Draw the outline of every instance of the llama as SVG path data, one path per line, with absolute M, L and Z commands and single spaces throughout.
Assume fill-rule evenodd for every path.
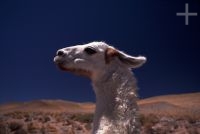
M 137 98 L 137 90 L 136 81 L 131 70 L 133 68 L 137 68 L 144 64 L 146 60 L 146 58 L 142 56 L 134 57 L 124 53 L 109 45 L 104 42 L 92 42 L 87 44 L 68 47 L 58 50 L 54 61 L 60 69 L 80 75 L 85 76 L 91 79 L 93 88 L 96 95 L 96 106 L 94 118 L 93 123 L 93 127 L 92 134 L 136 134 L 140 133 L 140 124 L 138 120 L 138 107 L 136 102 Z

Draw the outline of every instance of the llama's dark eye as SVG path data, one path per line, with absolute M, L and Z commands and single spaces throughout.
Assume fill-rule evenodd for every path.
M 95 48 L 89 47 L 85 48 L 84 50 L 87 54 L 92 55 L 98 52 L 94 49 Z

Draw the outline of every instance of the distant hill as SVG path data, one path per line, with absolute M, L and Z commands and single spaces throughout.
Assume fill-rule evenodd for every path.
M 61 100 L 38 100 L 34 101 L 19 103 L 12 103 L 4 104 L 0 105 L 0 113 L 4 113 L 8 112 L 19 111 L 38 112 L 58 112 L 75 113 L 92 113 L 94 110 L 95 105 L 92 103 L 79 103 L 67 101 Z
M 200 107 L 200 92 L 196 93 L 188 93 L 184 94 L 168 95 L 158 96 L 145 99 L 143 99 L 139 101 L 139 105 L 152 103 L 159 102 L 164 102 L 185 108 L 190 108 L 199 107 L 200 109 L 199 105 Z
M 185 94 L 169 95 L 159 96 L 153 97 L 140 100 L 138 102 L 140 109 L 141 112 L 144 113 L 158 112 L 162 113 L 163 112 L 167 113 L 167 111 L 174 111 L 172 112 L 179 111 L 183 111 L 185 110 L 194 112 L 200 112 L 200 93 L 189 93 Z M 37 100 L 35 101 L 19 103 L 15 103 L 1 104 L 0 107 L 0 113 L 4 113 L 16 111 L 22 111 L 39 112 L 37 111 L 46 112 L 57 112 L 78 113 L 93 113 L 95 108 L 95 104 L 93 103 L 79 103 L 61 100 Z
M 139 106 L 140 108 L 140 112 L 144 114 L 148 114 L 150 113 L 157 114 L 161 114 L 161 115 L 165 114 L 173 116 L 187 116 L 185 115 L 194 116 L 198 116 L 198 118 L 200 118 L 200 114 L 199 116 L 200 110 L 200 93 L 188 93 L 186 94 L 169 95 L 159 96 L 153 97 L 145 99 L 138 101 Z

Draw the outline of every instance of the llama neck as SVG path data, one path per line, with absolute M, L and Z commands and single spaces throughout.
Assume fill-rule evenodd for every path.
M 136 81 L 132 73 L 129 69 L 125 70 L 126 69 L 117 68 L 116 70 L 112 71 L 113 70 L 107 71 L 107 75 L 103 75 L 103 79 L 102 77 L 101 80 L 97 81 L 93 81 L 93 84 L 96 95 L 96 107 L 94 121 L 94 128 L 93 132 L 96 133 L 123 133 L 129 132 L 127 133 L 133 132 L 137 133 L 134 127 L 135 126 L 136 127 L 137 126 L 135 122 L 137 122 L 137 116 L 136 116 L 138 108 L 136 103 L 137 97 L 136 91 L 137 89 L 136 85 Z

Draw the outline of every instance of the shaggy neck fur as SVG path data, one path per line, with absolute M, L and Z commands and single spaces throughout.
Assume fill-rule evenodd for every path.
M 137 91 L 136 82 L 136 81 L 131 71 L 127 68 L 125 68 L 120 66 L 116 66 L 113 68 L 108 68 L 105 73 L 101 73 L 96 80 L 93 80 L 93 87 L 95 91 L 96 95 L 96 107 L 93 128 L 93 134 L 138 134 L 139 132 L 140 127 L 139 126 L 137 113 L 138 107 L 136 102 L 137 98 L 136 89 Z

